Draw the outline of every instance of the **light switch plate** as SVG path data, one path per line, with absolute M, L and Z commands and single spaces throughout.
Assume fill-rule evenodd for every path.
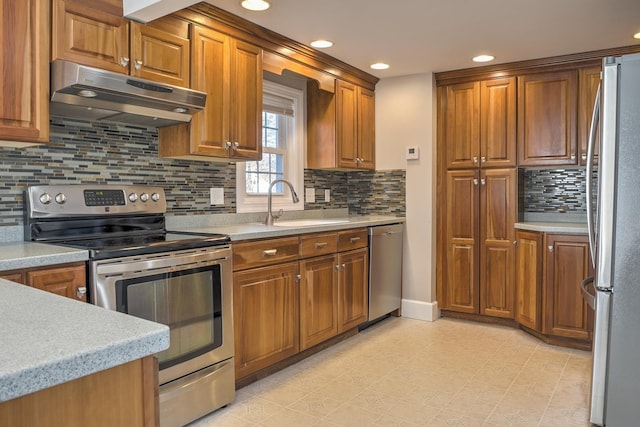
M 224 205 L 224 188 L 210 188 L 210 204 L 213 205 Z
M 324 193 L 325 202 L 329 202 L 330 200 L 330 189 L 326 189 L 325 188 Z
M 305 188 L 305 201 L 308 203 L 315 203 L 315 189 L 313 188 Z

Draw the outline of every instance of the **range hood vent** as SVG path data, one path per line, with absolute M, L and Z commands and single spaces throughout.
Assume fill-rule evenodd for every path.
M 203 109 L 206 101 L 206 94 L 198 91 L 136 78 L 126 75 L 80 65 L 66 61 L 56 60 L 51 63 L 51 94 L 50 115 L 55 116 L 95 121 L 100 120 L 144 126 L 160 127 L 189 122 L 193 114 Z

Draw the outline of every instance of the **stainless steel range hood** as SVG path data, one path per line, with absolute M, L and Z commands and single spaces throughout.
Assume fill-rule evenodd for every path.
M 80 65 L 65 61 L 56 60 L 51 63 L 51 96 L 50 115 L 87 120 L 102 120 L 144 126 L 161 127 L 190 121 L 193 114 L 203 109 L 206 101 L 206 94 L 198 91 L 141 79 L 125 75 Z

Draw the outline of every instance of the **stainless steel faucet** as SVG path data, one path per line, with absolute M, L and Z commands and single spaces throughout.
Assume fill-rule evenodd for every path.
M 290 189 L 292 195 L 292 199 L 293 203 L 298 203 L 299 199 L 294 189 L 292 184 L 288 181 L 283 179 L 277 179 L 272 181 L 269 187 L 268 192 L 268 210 L 265 222 L 266 225 L 273 225 L 274 221 L 280 217 L 283 213 L 282 209 L 276 214 L 272 214 L 272 191 L 274 184 L 279 183 L 283 183 L 287 185 Z

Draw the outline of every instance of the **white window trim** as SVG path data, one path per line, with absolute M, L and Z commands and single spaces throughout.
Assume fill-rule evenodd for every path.
M 278 84 L 265 80 L 263 84 L 263 91 L 277 96 L 290 98 L 293 102 L 295 114 L 293 119 L 295 123 L 296 144 L 287 144 L 293 146 L 287 148 L 289 154 L 286 157 L 284 178 L 291 182 L 300 200 L 298 203 L 293 203 L 288 186 L 284 185 L 285 191 L 284 195 L 274 193 L 272 197 L 272 210 L 276 212 L 281 209 L 285 211 L 295 211 L 304 210 L 304 165 L 306 141 L 305 95 L 303 91 Z M 245 162 L 237 162 L 236 167 L 236 212 L 240 213 L 257 212 L 267 212 L 267 195 L 250 195 L 246 194 Z

